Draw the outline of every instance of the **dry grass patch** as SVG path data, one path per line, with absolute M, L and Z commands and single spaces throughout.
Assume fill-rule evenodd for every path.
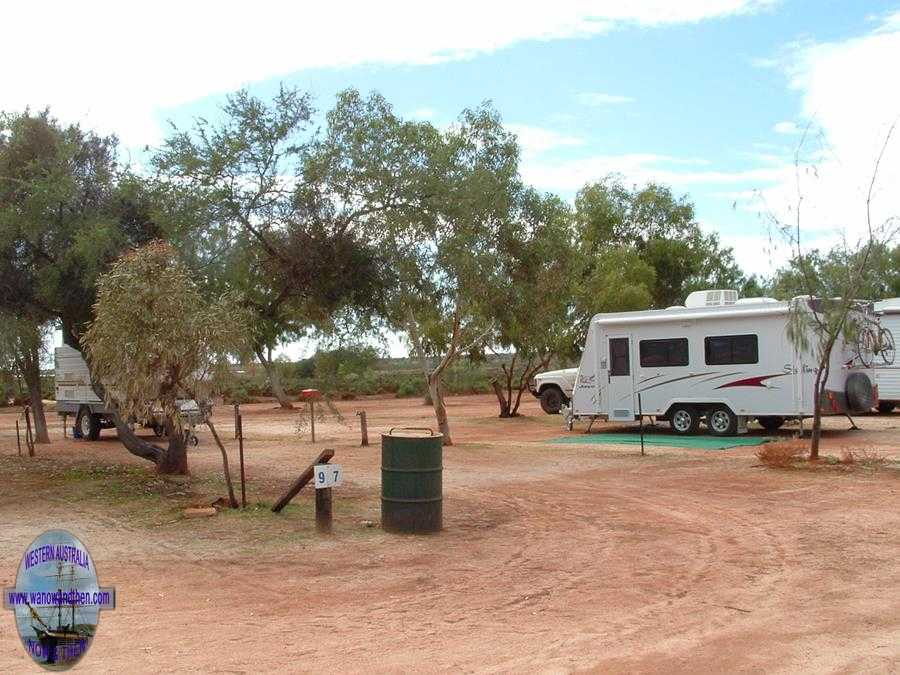
M 844 447 L 841 452 L 840 463 L 846 465 L 855 465 L 874 468 L 882 466 L 887 463 L 887 457 L 873 448 L 865 448 L 853 449 Z
M 763 444 L 756 452 L 757 458 L 766 466 L 773 468 L 786 468 L 791 466 L 804 459 L 808 450 L 808 444 L 801 439 L 771 442 Z

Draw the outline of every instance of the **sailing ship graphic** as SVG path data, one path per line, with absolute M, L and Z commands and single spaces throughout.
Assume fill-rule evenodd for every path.
M 31 628 L 36 638 L 26 638 L 28 651 L 41 663 L 50 666 L 67 666 L 77 661 L 87 649 L 95 633 L 97 623 L 86 620 L 84 616 L 84 608 L 78 603 L 78 581 L 95 582 L 91 577 L 79 577 L 74 565 L 58 562 L 56 575 L 44 575 L 49 578 L 55 578 L 57 591 L 55 604 L 34 606 L 26 601 L 31 616 Z

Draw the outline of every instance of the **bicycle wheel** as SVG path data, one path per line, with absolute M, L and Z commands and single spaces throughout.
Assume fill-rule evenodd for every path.
M 881 359 L 885 365 L 893 365 L 895 358 L 895 344 L 892 332 L 888 328 L 881 327 L 879 331 L 878 338 Z
M 859 331 L 856 342 L 856 354 L 863 366 L 870 369 L 873 365 L 874 356 L 877 337 L 874 331 L 867 326 Z

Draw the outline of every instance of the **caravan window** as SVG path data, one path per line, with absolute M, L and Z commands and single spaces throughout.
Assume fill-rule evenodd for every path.
M 758 340 L 757 335 L 714 336 L 705 338 L 705 359 L 707 365 L 753 364 L 758 362 Z
M 609 345 L 610 364 L 609 371 L 609 376 L 625 376 L 630 375 L 629 342 L 629 338 L 609 338 Z
M 639 344 L 641 367 L 662 367 L 687 366 L 689 362 L 688 338 L 664 339 L 642 340 Z

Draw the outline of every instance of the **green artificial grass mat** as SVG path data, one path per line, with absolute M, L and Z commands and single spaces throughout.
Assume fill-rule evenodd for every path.
M 773 439 L 765 436 L 749 436 L 719 437 L 698 435 L 694 436 L 683 436 L 671 434 L 645 433 L 644 438 L 644 444 L 648 446 L 665 446 L 670 447 L 714 450 L 745 446 L 753 446 L 762 444 Z M 548 442 L 556 444 L 613 444 L 640 445 L 640 435 L 636 433 L 580 433 L 554 439 Z

